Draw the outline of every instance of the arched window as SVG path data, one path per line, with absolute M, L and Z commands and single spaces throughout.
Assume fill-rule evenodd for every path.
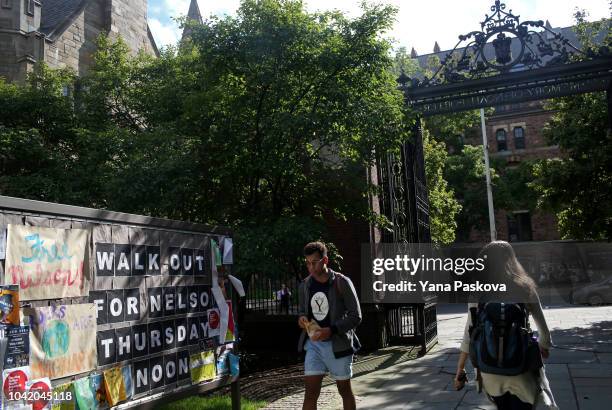
M 523 127 L 515 127 L 513 131 L 514 137 L 514 141 L 515 149 L 524 149 L 525 147 L 525 138 L 524 131 Z
M 507 149 L 507 144 L 506 131 L 503 129 L 498 129 L 496 132 L 497 147 L 497 151 L 506 151 Z

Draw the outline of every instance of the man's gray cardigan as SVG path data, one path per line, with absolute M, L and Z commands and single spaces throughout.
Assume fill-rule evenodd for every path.
M 350 355 L 354 353 L 360 345 L 355 332 L 356 327 L 360 324 L 362 317 L 359 301 L 354 287 L 352 282 L 347 276 L 340 274 L 328 269 L 330 275 L 328 280 L 330 285 L 328 295 L 328 299 L 330 310 L 330 321 L 332 333 L 331 337 L 334 356 L 337 358 Z M 309 275 L 300 286 L 298 294 L 298 301 L 299 315 L 308 317 L 309 309 L 308 310 L 310 284 L 314 279 Z M 299 340 L 298 351 L 302 352 L 307 335 L 304 329 Z

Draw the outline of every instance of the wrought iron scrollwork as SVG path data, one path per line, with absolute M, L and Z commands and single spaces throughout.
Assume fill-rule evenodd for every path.
M 543 21 L 520 21 L 520 16 L 514 15 L 510 9 L 506 10 L 506 4 L 496 0 L 491 9 L 491 14 L 485 14 L 485 20 L 480 23 L 481 29 L 459 36 L 459 40 L 455 47 L 442 58 L 440 65 L 433 75 L 422 80 L 406 77 L 398 79 L 400 85 L 411 87 L 424 87 L 481 78 L 514 71 L 531 69 L 566 63 L 570 61 L 572 55 L 577 53 L 589 57 L 563 36 L 547 27 Z

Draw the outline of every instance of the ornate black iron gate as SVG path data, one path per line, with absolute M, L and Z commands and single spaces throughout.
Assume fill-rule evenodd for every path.
M 559 34 L 546 27 L 543 21 L 520 21 L 519 16 L 506 9 L 506 5 L 496 0 L 481 25 L 481 29 L 461 36 L 455 48 L 447 53 L 436 72 L 431 77 L 410 78 L 403 73 L 398 80 L 405 95 L 407 104 L 424 116 L 455 112 L 510 103 L 543 99 L 586 92 L 608 90 L 608 110 L 612 129 L 612 52 L 608 43 L 595 50 L 583 51 Z M 421 121 L 419 117 L 413 131 L 413 139 L 403 145 L 399 155 L 387 155 L 378 161 L 378 180 L 382 187 L 379 197 L 381 213 L 391 221 L 391 229 L 382 232 L 382 242 L 403 244 L 430 242 L 429 211 L 425 173 Z M 412 341 L 417 339 L 425 352 L 437 339 L 435 303 L 429 302 L 422 305 L 386 305 L 386 328 L 391 340 Z
M 382 188 L 378 196 L 381 213 L 389 219 L 392 228 L 382 232 L 382 243 L 408 244 L 427 243 L 431 241 L 429 221 L 429 206 L 423 147 L 422 121 L 418 119 L 413 129 L 413 139 L 403 144 L 398 155 L 388 154 L 379 159 L 377 166 L 378 178 Z M 437 325 L 435 300 L 431 299 L 421 304 L 385 304 L 385 326 L 389 343 L 416 344 L 421 346 L 420 354 L 423 354 L 437 342 Z

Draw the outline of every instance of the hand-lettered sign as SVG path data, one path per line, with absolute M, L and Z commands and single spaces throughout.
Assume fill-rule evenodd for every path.
M 20 300 L 29 300 L 54 299 L 69 297 L 87 296 L 90 285 L 90 278 L 87 259 L 87 248 L 88 230 L 72 229 L 68 230 L 16 225 L 8 225 L 8 242 L 4 284 L 17 284 L 20 288 Z
M 53 379 L 94 370 L 96 363 L 96 311 L 94 303 L 84 304 L 60 305 L 23 309 L 24 316 L 29 316 L 31 329 L 30 336 L 30 366 L 33 378 L 47 377 Z

